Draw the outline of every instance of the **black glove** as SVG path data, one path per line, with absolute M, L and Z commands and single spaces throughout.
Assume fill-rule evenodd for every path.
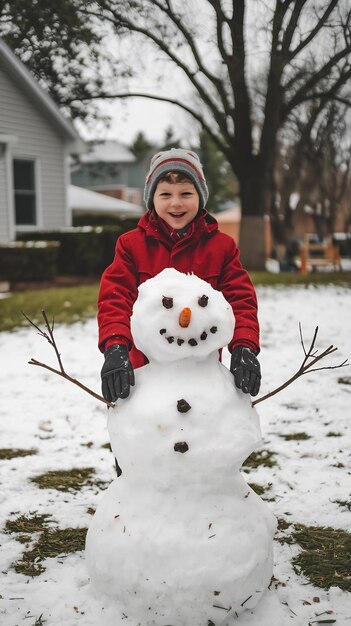
M 255 396 L 259 393 L 261 378 L 260 364 L 252 350 L 243 346 L 238 346 L 233 349 L 231 360 L 230 370 L 234 377 L 236 386 L 241 389 L 244 393 L 248 393 L 253 396 Z
M 129 396 L 130 390 L 130 386 L 135 384 L 134 371 L 129 359 L 129 352 L 127 346 L 120 344 L 114 344 L 104 352 L 105 362 L 101 370 L 102 390 L 103 397 L 109 402 L 114 402 L 119 398 L 125 398 Z

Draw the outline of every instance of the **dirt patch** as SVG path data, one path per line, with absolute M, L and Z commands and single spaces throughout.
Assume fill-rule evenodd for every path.
M 26 543 L 28 548 L 34 539 L 34 544 L 24 552 L 21 559 L 12 564 L 16 572 L 33 577 L 39 575 L 46 570 L 42 563 L 46 558 L 53 557 L 62 556 L 79 551 L 84 550 L 87 528 L 49 528 L 48 523 L 55 523 L 50 515 L 40 514 L 34 512 L 27 515 L 22 515 L 14 519 L 7 520 L 5 526 L 5 532 L 9 534 L 15 533 L 17 542 Z
M 83 487 L 90 486 L 98 487 L 100 489 L 104 489 L 109 485 L 104 481 L 92 478 L 95 476 L 95 469 L 91 467 L 85 468 L 73 468 L 70 470 L 56 470 L 45 473 L 32 478 L 31 481 L 38 485 L 39 488 L 44 489 L 55 489 L 64 492 L 75 492 L 80 491 Z
M 295 524 L 292 534 L 293 541 L 299 544 L 302 550 L 297 556 L 293 557 L 292 562 L 293 567 L 296 573 L 302 574 L 314 585 L 327 590 L 332 586 L 336 586 L 345 591 L 351 591 L 350 561 L 351 547 L 351 534 L 344 530 L 327 527 L 307 526 L 300 524 Z
M 260 466 L 269 467 L 277 466 L 277 461 L 273 458 L 277 453 L 272 451 L 266 450 L 259 450 L 261 451 L 254 452 L 244 461 L 243 466 L 243 472 L 249 473 L 252 469 L 256 469 Z
M 299 433 L 282 434 L 278 434 L 278 436 L 286 441 L 301 441 L 311 439 L 311 436 L 304 432 L 297 432 Z
M 7 460 L 19 457 L 23 457 L 37 454 L 37 450 L 33 448 L 29 449 L 7 448 L 3 448 L 1 449 L 0 450 L 0 460 Z

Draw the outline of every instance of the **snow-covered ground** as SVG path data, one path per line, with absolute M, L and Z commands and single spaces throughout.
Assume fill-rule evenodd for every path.
M 115 476 L 112 453 L 104 446 L 108 441 L 105 407 L 78 388 L 45 370 L 27 364 L 31 356 L 57 367 L 53 350 L 33 328 L 0 334 L 1 448 L 36 448 L 38 454 L 1 461 L 0 522 L 1 558 L 0 623 L 5 626 L 29 625 L 62 626 L 138 626 L 124 617 L 120 608 L 114 607 L 91 594 L 83 552 L 48 559 L 44 562 L 45 572 L 33 578 L 15 572 L 12 565 L 27 548 L 16 540 L 15 534 L 2 533 L 6 520 L 34 512 L 51 515 L 53 527 L 87 527 L 91 520 L 91 510 L 97 507 L 101 493 L 97 486 L 85 486 L 81 491 L 69 493 L 39 488 L 29 479 L 50 470 L 95 467 L 98 480 L 110 482 Z M 350 513 L 335 502 L 350 499 L 350 438 L 349 433 L 351 386 L 337 382 L 340 377 L 351 377 L 351 369 L 345 368 L 307 374 L 277 395 L 258 405 L 264 441 L 263 448 L 275 453 L 276 466 L 269 468 L 261 466 L 245 476 L 249 482 L 271 486 L 267 493 L 268 505 L 276 516 L 289 522 L 338 528 L 350 531 Z M 351 355 L 350 290 L 339 287 L 281 288 L 258 289 L 262 338 L 261 360 L 263 379 L 260 397 L 295 373 L 303 358 L 298 326 L 301 322 L 307 348 L 317 325 L 319 329 L 316 347 L 321 351 L 332 344 L 339 348 L 323 365 L 336 365 Z M 294 572 L 290 559 L 301 550 L 298 545 L 275 542 L 275 583 L 252 615 L 249 611 L 234 622 L 239 626 L 303 626 L 328 620 L 338 626 L 351 622 L 350 595 L 336 587 L 327 591 L 313 586 Z M 96 350 L 97 329 L 95 319 L 67 327 L 57 327 L 55 334 L 66 371 L 99 392 L 99 374 L 103 358 Z M 287 441 L 281 436 L 303 432 L 309 435 L 310 439 Z

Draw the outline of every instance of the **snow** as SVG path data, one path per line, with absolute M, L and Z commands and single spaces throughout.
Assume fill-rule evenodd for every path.
M 262 443 L 258 415 L 249 397 L 236 389 L 232 375 L 218 360 L 218 349 L 228 344 L 233 334 L 234 320 L 232 309 L 221 293 L 194 275 L 185 275 L 169 267 L 141 285 L 133 311 L 131 328 L 136 346 L 146 354 L 151 363 L 135 372 L 135 384 L 128 399 L 109 412 L 108 427 L 113 451 L 123 472 L 110 486 L 97 510 L 87 536 L 87 563 L 92 582 L 103 592 L 114 598 L 132 620 L 150 626 L 169 624 L 189 624 L 199 626 L 211 621 L 215 624 L 227 623 L 228 618 L 256 605 L 271 581 L 273 536 L 276 530 L 276 520 L 267 505 L 248 486 L 239 470 L 243 462 Z M 187 408 L 186 412 L 179 410 L 179 403 Z
M 69 208 L 73 211 L 96 211 L 96 212 L 130 216 L 141 215 L 143 211 L 142 207 L 128 202 L 99 193 L 90 190 L 85 188 L 73 185 L 68 185 L 68 200 Z
M 103 494 L 96 486 L 85 486 L 78 494 L 39 489 L 29 478 L 50 470 L 95 466 L 99 480 L 111 482 L 115 477 L 113 454 L 102 446 L 108 442 L 105 406 L 76 387 L 47 371 L 27 364 L 31 356 L 57 367 L 52 348 L 31 328 L 0 334 L 0 352 L 3 358 L 0 373 L 1 396 L 2 448 L 37 448 L 39 454 L 0 462 L 2 471 L 0 525 L 2 530 L 7 519 L 31 512 L 51 514 L 55 527 L 87 527 L 92 523 L 89 508 L 98 506 Z M 276 453 L 277 466 L 270 468 L 261 466 L 244 477 L 248 480 L 262 485 L 273 483 L 268 494 L 276 500 L 266 503 L 274 515 L 290 522 L 339 528 L 350 531 L 350 515 L 335 501 L 349 499 L 349 456 L 350 386 L 338 383 L 340 376 L 350 376 L 350 370 L 346 368 L 307 374 L 275 396 L 257 405 L 263 436 L 263 447 Z M 349 307 L 350 291 L 344 287 L 258 288 L 259 311 L 262 334 L 261 362 L 263 377 L 260 397 L 291 376 L 300 364 L 303 357 L 298 328 L 301 321 L 307 347 L 318 324 L 319 330 L 316 346 L 320 351 L 332 344 L 340 349 L 324 365 L 336 365 L 351 355 L 351 341 Z M 47 559 L 44 563 L 46 571 L 34 579 L 17 573 L 10 565 L 22 556 L 24 548 L 13 535 L 1 532 L 2 567 L 0 621 L 4 626 L 33 625 L 41 615 L 45 626 L 71 625 L 90 626 L 138 626 L 116 612 L 113 603 L 92 595 L 83 552 Z M 338 626 L 349 623 L 351 616 L 350 596 L 336 587 L 326 591 L 310 584 L 292 569 L 291 558 L 301 549 L 296 545 L 274 543 L 274 576 L 279 581 L 263 598 L 252 614 L 249 610 L 232 623 L 241 626 L 304 626 L 319 619 L 335 619 Z M 95 390 L 99 389 L 99 374 L 103 357 L 98 353 L 96 320 L 92 319 L 86 322 L 56 328 L 55 335 L 67 371 Z M 302 441 L 286 441 L 279 435 L 305 432 L 312 438 Z
M 136 161 L 136 157 L 127 146 L 116 140 L 107 140 L 105 141 L 91 142 L 89 146 L 89 152 L 81 155 L 81 162 L 86 163 L 104 162 L 111 163 L 132 163 Z
M 131 321 L 131 328 L 136 347 L 144 353 L 148 359 L 162 363 L 188 358 L 200 359 L 228 344 L 233 334 L 234 320 L 231 307 L 225 300 L 220 292 L 211 288 L 208 283 L 194 275 L 184 275 L 171 268 L 167 268 L 151 280 L 147 281 L 139 287 L 139 293 L 138 298 L 134 306 Z M 188 325 L 181 327 L 179 323 L 178 313 L 190 307 L 190 320 Z M 162 297 L 171 300 L 166 309 L 162 304 Z M 199 305 L 198 300 L 205 295 L 205 306 Z M 200 335 L 205 331 L 206 337 L 202 340 Z M 178 339 L 182 342 L 179 346 Z M 191 346 L 191 341 L 196 344 Z

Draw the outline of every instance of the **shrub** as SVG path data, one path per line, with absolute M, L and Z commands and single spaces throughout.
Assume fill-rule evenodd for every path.
M 114 215 L 101 215 L 92 213 L 92 214 L 83 213 L 81 214 L 73 214 L 72 219 L 73 226 L 77 227 L 86 226 L 100 226 L 104 227 L 107 226 L 116 228 L 120 232 L 127 232 L 127 231 L 135 228 L 141 216 L 132 217 L 132 216 L 127 217 Z
M 48 241 L 37 241 L 15 242 L 0 245 L 0 279 L 11 282 L 20 281 L 37 281 L 52 279 L 57 273 L 59 246 L 58 240 Z
M 118 227 L 95 227 L 88 226 L 84 227 L 73 227 L 64 229 L 57 231 L 42 231 L 35 234 L 31 233 L 31 238 L 38 238 L 50 241 L 54 240 L 60 242 L 60 246 L 58 256 L 58 274 L 63 275 L 94 276 L 99 276 L 102 272 L 113 260 L 116 241 L 122 230 Z M 24 233 L 18 236 L 21 240 L 26 240 L 28 235 Z

